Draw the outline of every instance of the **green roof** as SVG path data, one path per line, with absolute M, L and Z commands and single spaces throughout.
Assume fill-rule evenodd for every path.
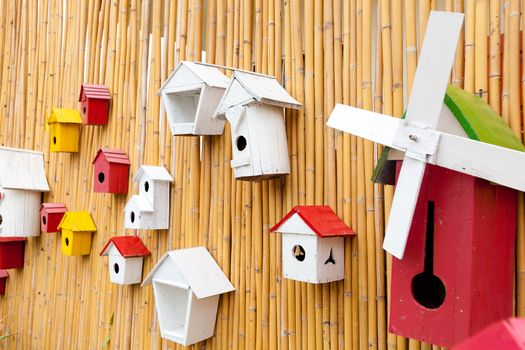
M 449 85 L 443 102 L 455 117 L 468 137 L 471 139 L 512 149 L 525 152 L 525 147 L 511 129 L 493 109 L 477 95 L 468 92 L 455 86 Z M 390 149 L 386 146 L 373 172 L 372 181 L 377 182 L 392 184 L 394 179 L 392 171 L 396 169 L 391 165 L 387 165 L 387 156 Z

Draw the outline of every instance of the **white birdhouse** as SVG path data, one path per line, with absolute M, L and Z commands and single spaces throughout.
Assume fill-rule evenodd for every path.
M 216 68 L 192 62 L 182 61 L 166 80 L 160 89 L 158 94 L 162 96 L 162 101 L 166 111 L 170 127 L 173 135 L 222 135 L 224 127 L 224 121 L 213 118 L 215 110 L 223 94 L 229 83 L 229 79 Z
M 142 286 L 153 283 L 156 308 L 160 327 L 161 337 L 183 345 L 190 345 L 209 338 L 213 336 L 220 294 L 226 293 L 234 290 L 233 286 L 207 250 L 203 247 L 192 248 L 170 251 L 163 256 L 143 282 Z
M 141 282 L 143 262 L 144 257 L 150 255 L 150 252 L 140 239 L 138 236 L 121 236 L 119 237 L 114 237 L 109 240 L 101 251 L 100 256 L 109 256 L 109 264 L 110 282 L 123 285 L 136 284 Z
M 139 183 L 139 195 L 133 195 L 128 202 L 124 210 L 125 214 L 125 227 L 131 229 L 167 229 L 169 226 L 169 205 L 170 183 L 174 180 L 164 167 L 143 165 L 139 169 L 133 180 Z
M 269 231 L 282 233 L 282 249 L 284 278 L 313 283 L 325 283 L 344 279 L 344 236 L 354 236 L 355 232 L 338 217 L 329 206 L 296 206 L 280 221 Z
M 271 178 L 289 174 L 290 170 L 284 115 L 284 108 L 300 109 L 301 104 L 289 95 L 274 77 L 239 71 L 235 71 L 229 86 L 223 96 L 216 113 L 216 118 L 222 119 L 226 118 L 231 125 L 232 145 L 232 155 L 231 166 L 234 170 L 234 178 L 241 180 L 258 180 Z
M 27 237 L 40 235 L 40 217 L 41 193 L 49 191 L 49 186 L 45 174 L 43 153 L 28 150 L 0 147 L 0 237 Z

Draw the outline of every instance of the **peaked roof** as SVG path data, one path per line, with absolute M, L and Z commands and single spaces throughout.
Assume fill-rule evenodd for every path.
M 142 195 L 133 195 L 126 204 L 124 211 L 128 209 L 130 205 L 135 204 L 139 211 L 142 212 L 153 212 L 154 208 L 146 197 Z
M 126 153 L 122 150 L 106 148 L 101 148 L 97 153 L 92 163 L 93 163 L 93 165 L 102 154 L 107 161 L 107 162 L 112 163 L 122 164 L 129 165 L 131 164 L 129 159 Z
M 9 277 L 8 271 L 6 270 L 0 270 L 0 278 L 5 278 Z
M 158 166 L 142 165 L 137 172 L 134 177 L 133 181 L 137 183 L 144 174 L 152 180 L 157 181 L 165 181 L 172 182 L 173 178 L 167 170 L 163 166 Z
M 181 61 L 164 82 L 160 88 L 157 93 L 158 94 L 169 84 L 172 79 L 177 79 L 177 72 L 180 72 L 182 67 L 187 68 L 194 76 L 196 78 L 204 83 L 209 86 L 222 88 L 226 89 L 230 80 L 217 68 L 209 65 L 205 65 L 194 62 L 186 61 Z
M 298 214 L 301 219 L 315 232 L 317 236 L 322 238 L 325 237 L 352 236 L 357 234 L 339 218 L 329 206 L 313 206 L 296 206 L 282 219 L 274 226 L 270 230 L 270 232 L 279 232 L 279 228 L 295 214 Z
M 67 209 L 64 203 L 43 203 L 41 206 L 40 211 L 46 210 L 45 211 L 48 213 L 64 213 L 68 210 Z
M 100 253 L 100 256 L 107 255 L 110 248 L 113 246 L 117 249 L 121 256 L 126 257 L 124 258 L 133 257 L 146 256 L 151 255 L 150 251 L 147 248 L 143 243 L 139 237 L 135 236 L 121 236 L 110 238 Z
M 463 341 L 453 347 L 452 350 L 490 350 L 494 349 L 517 350 L 525 350 L 525 318 L 509 318 L 501 320 L 490 325 L 466 340 Z
M 289 108 L 300 109 L 302 105 L 288 93 L 274 77 L 260 74 L 241 71 L 234 71 L 233 77 L 218 106 L 217 113 L 222 114 L 228 109 L 236 105 L 245 105 L 255 101 L 266 104 Z
M 163 256 L 151 271 L 141 285 L 142 286 L 152 283 L 156 272 L 161 265 L 168 259 L 173 262 L 198 299 L 204 298 L 229 292 L 235 289 L 208 251 L 205 247 L 196 247 L 192 248 L 169 251 Z
M 79 98 L 79 102 L 80 100 L 81 102 L 83 93 L 89 98 L 98 99 L 103 99 L 110 100 L 111 98 L 110 92 L 108 87 L 104 85 L 90 84 L 83 84 L 82 83 Z
M 72 123 L 81 124 L 82 120 L 79 111 L 74 109 L 53 108 L 47 120 L 47 124 L 56 123 Z
M 65 229 L 70 230 L 76 232 L 80 231 L 85 232 L 95 232 L 97 229 L 93 221 L 89 212 L 85 211 L 79 212 L 66 212 L 62 218 L 58 226 L 58 229 Z
M 46 192 L 50 190 L 45 174 L 44 161 L 44 157 L 43 153 L 29 150 L 10 148 L 4 147 L 0 147 L 0 187 L 11 189 L 16 189 L 36 191 Z

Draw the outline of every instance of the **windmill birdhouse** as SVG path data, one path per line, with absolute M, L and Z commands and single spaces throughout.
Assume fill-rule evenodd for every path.
M 492 350 L 496 349 L 507 350 L 525 350 L 525 318 L 510 318 L 496 322 L 475 335 L 454 347 L 452 350 Z
M 344 237 L 354 236 L 355 232 L 338 217 L 329 206 L 296 206 L 278 223 L 269 231 L 274 232 L 280 232 L 282 236 L 283 271 L 286 278 L 311 283 L 325 283 L 344 279 Z
M 173 179 L 166 169 L 160 166 L 150 166 L 142 165 L 134 178 L 134 182 L 139 182 L 139 195 L 133 195 L 128 202 L 124 210 L 125 214 L 125 227 L 131 229 L 167 229 L 169 226 L 169 205 L 170 183 Z
M 216 118 L 227 119 L 231 126 L 232 144 L 232 155 L 231 166 L 234 170 L 234 177 L 239 180 L 261 180 L 289 174 L 290 170 L 284 115 L 284 108 L 300 109 L 301 104 L 291 97 L 288 93 L 277 81 L 274 77 L 239 71 L 235 71 L 228 87 L 223 96 L 216 113 Z
M 335 108 L 327 125 L 388 145 L 375 172 L 381 180 L 387 181 L 396 178 L 396 187 L 383 247 L 396 257 L 392 262 L 390 321 L 389 329 L 392 333 L 446 347 L 452 346 L 492 323 L 513 314 L 514 251 L 516 212 L 516 190 L 525 191 L 525 147 L 495 112 L 480 97 L 447 85 L 463 20 L 463 14 L 453 13 L 431 12 L 412 91 L 404 120 L 341 105 Z
M 93 180 L 94 192 L 103 193 L 126 194 L 128 191 L 128 185 L 130 162 L 129 158 L 124 151 L 120 150 L 105 148 L 103 148 L 98 151 L 96 156 L 93 161 L 94 167 L 94 178 Z
M 216 68 L 186 61 L 182 61 L 167 79 L 159 90 L 158 94 L 162 96 L 162 101 L 166 111 L 170 127 L 173 135 L 222 135 L 225 121 L 214 119 L 215 110 L 219 103 L 223 94 L 229 83 L 229 79 Z
M 100 254 L 102 256 L 109 256 L 109 265 L 110 281 L 117 284 L 126 285 L 139 283 L 141 282 L 143 262 L 144 257 L 151 254 L 138 236 L 121 236 L 111 238 L 105 245 Z
M 67 211 L 65 204 L 61 203 L 43 203 L 40 209 L 40 218 L 41 232 L 47 233 L 52 232 L 59 232 L 58 226 L 64 215 Z
M 58 226 L 62 233 L 62 253 L 67 256 L 72 256 L 89 255 L 91 246 L 91 235 L 97 230 L 89 212 L 66 212 Z
M 87 84 L 82 84 L 80 92 L 79 100 L 81 108 L 82 122 L 83 124 L 92 125 L 106 125 L 108 121 L 109 109 L 111 98 L 110 92 L 108 87 L 103 85 Z
M 28 150 L 0 147 L 0 237 L 27 237 L 40 235 L 40 228 L 39 209 L 41 204 L 42 192 L 48 192 L 49 188 L 45 174 L 43 153 Z
M 197 343 L 213 336 L 217 314 L 219 295 L 235 290 L 233 286 L 205 247 L 196 247 L 167 252 L 155 266 L 141 285 L 153 284 L 156 308 L 160 327 L 161 337 L 185 346 Z
M 0 270 L 0 295 L 5 295 L 6 283 L 9 276 L 8 272 L 5 270 Z
M 28 239 L 24 237 L 0 237 L 0 269 L 16 269 L 24 267 L 24 257 L 25 241 Z
M 47 120 L 47 124 L 50 132 L 50 152 L 78 152 L 79 148 L 79 137 L 82 121 L 79 111 L 72 109 L 53 108 Z

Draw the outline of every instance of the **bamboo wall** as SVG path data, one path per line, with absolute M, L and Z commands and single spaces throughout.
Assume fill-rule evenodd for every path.
M 89 257 L 66 257 L 61 254 L 59 236 L 51 233 L 27 240 L 24 269 L 10 271 L 6 295 L 0 298 L 1 334 L 14 333 L 0 342 L 4 348 L 135 348 L 179 348 L 160 338 L 151 287 L 119 286 L 109 283 L 107 259 L 97 256 L 108 237 L 125 234 L 123 214 L 126 196 L 92 193 L 92 160 L 99 147 L 119 147 L 129 152 L 133 174 L 140 164 L 165 165 L 176 179 L 171 191 L 171 230 L 136 232 L 153 253 L 145 262 L 144 276 L 167 250 L 205 244 L 237 289 L 221 299 L 215 337 L 193 348 L 215 349 L 432 349 L 429 345 L 387 334 L 387 288 L 389 259 L 380 247 L 393 190 L 369 182 L 377 155 L 377 146 L 325 127 L 326 120 L 335 103 L 341 102 L 401 117 L 417 62 L 417 56 L 429 11 L 435 8 L 466 12 L 465 26 L 452 75 L 452 83 L 482 94 L 521 138 L 524 115 L 520 107 L 522 78 L 520 51 L 520 0 L 447 0 L 443 1 L 389 0 L 207 0 L 140 1 L 130 0 L 72 1 L 0 0 L 0 144 L 45 151 L 47 177 L 52 190 L 44 200 L 66 203 L 69 210 L 89 210 L 98 228 Z M 229 162 L 232 154 L 228 127 L 221 138 L 172 137 L 156 91 L 179 60 L 199 60 L 204 49 L 207 61 L 275 75 L 304 107 L 301 111 L 287 113 L 286 121 L 292 174 L 282 179 L 254 183 L 233 181 Z M 268 228 L 296 204 L 328 204 L 359 233 L 357 238 L 346 241 L 345 282 L 315 285 L 281 279 L 280 235 L 268 234 Z M 81 82 L 109 84 L 113 98 L 109 125 L 83 127 L 79 154 L 51 154 L 44 122 L 52 107 L 76 108 Z M 525 209 L 522 195 L 519 202 L 516 313 L 525 316 Z M 129 197 L 137 189 L 130 185 Z

